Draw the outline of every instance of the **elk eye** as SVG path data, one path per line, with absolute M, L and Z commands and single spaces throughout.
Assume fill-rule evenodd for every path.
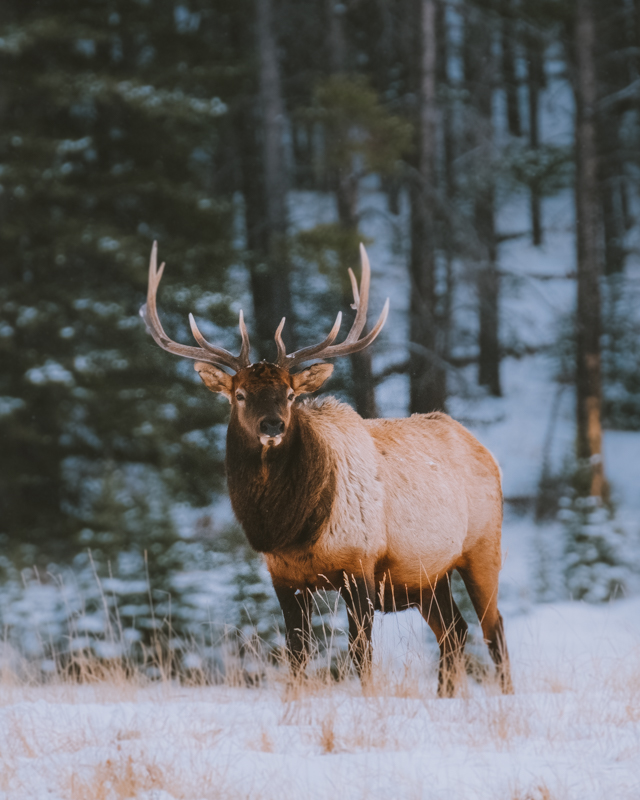
M 292 391 L 288 396 L 288 399 L 290 402 L 294 400 L 295 399 L 295 395 Z
M 236 393 L 236 400 L 239 402 L 244 402 L 245 400 L 245 395 L 244 395 L 241 393 Z

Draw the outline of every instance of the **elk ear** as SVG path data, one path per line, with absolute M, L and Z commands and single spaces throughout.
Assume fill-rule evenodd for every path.
M 233 395 L 233 380 L 232 376 L 212 364 L 204 362 L 195 362 L 194 368 L 207 388 L 211 391 L 217 393 L 222 393 L 231 403 Z
M 333 372 L 334 366 L 331 364 L 316 364 L 292 376 L 291 375 L 292 387 L 296 395 L 313 392 L 320 388 Z

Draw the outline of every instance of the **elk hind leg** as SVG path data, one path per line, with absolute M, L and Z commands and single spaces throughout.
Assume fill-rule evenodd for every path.
M 468 627 L 456 604 L 451 591 L 450 576 L 445 575 L 436 581 L 432 592 L 423 592 L 421 607 L 421 613 L 435 634 L 440 650 L 438 681 L 438 695 L 442 697 L 454 696 L 458 677 L 463 667 L 463 655 Z
M 499 556 L 489 561 L 486 549 L 483 557 L 467 559 L 465 565 L 457 568 L 462 578 L 480 622 L 485 640 L 496 668 L 502 691 L 505 695 L 513 693 L 513 689 L 508 651 L 505 637 L 503 620 L 497 604 L 499 570 L 501 565 Z

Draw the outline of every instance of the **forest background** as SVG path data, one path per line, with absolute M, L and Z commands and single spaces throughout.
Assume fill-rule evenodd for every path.
M 373 358 L 367 352 L 338 364 L 330 389 L 369 416 L 471 408 L 504 396 L 507 365 L 544 356 L 557 400 L 535 412 L 549 421 L 532 491 L 506 495 L 508 512 L 525 516 L 536 530 L 561 530 L 559 581 L 550 589 L 543 533 L 530 535 L 540 546 L 540 596 L 608 600 L 634 587 L 638 531 L 622 526 L 602 455 L 602 429 L 640 431 L 640 323 L 638 297 L 638 182 L 640 162 L 640 2 L 633 0 L 346 0 L 172 0 L 4 1 L 0 11 L 0 616 L 6 642 L 47 664 L 54 653 L 89 647 L 103 655 L 135 648 L 170 620 L 176 653 L 196 638 L 210 655 L 223 624 L 268 636 L 278 611 L 259 560 L 250 553 L 224 502 L 224 440 L 227 406 L 204 390 L 191 366 L 156 348 L 137 314 L 146 292 L 148 256 L 154 239 L 167 266 L 158 302 L 166 329 L 176 341 L 190 342 L 187 314 L 192 310 L 208 339 L 231 349 L 238 348 L 237 313 L 244 307 L 256 356 L 274 358 L 273 332 L 283 315 L 288 347 L 323 339 L 338 309 L 351 314 L 347 268 L 357 268 L 358 242 L 372 245 L 374 275 L 392 295 L 392 318 Z M 534 304 L 540 294 L 571 296 L 543 338 L 526 338 L 505 317 L 504 293 L 515 289 Z M 557 198 L 569 199 L 571 258 L 559 263 L 550 240 Z M 572 398 L 572 441 L 555 464 L 549 460 L 561 398 Z M 521 273 L 504 254 L 515 245 L 541 253 L 535 270 Z

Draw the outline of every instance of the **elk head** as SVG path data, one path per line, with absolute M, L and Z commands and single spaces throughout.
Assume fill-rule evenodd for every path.
M 360 337 L 365 326 L 370 282 L 370 265 L 365 249 L 361 244 L 362 274 L 360 288 L 357 283 L 353 271 L 349 269 L 354 297 L 353 307 L 357 313 L 350 331 L 343 343 L 333 344 L 339 333 L 342 317 L 340 311 L 329 334 L 321 343 L 287 354 L 282 337 L 285 318 L 282 319 L 276 331 L 277 358 L 275 363 L 261 362 L 254 364 L 250 363 L 250 344 L 242 310 L 239 316 L 239 325 L 242 341 L 241 353 L 236 357 L 226 350 L 209 343 L 200 332 L 192 314 L 189 315 L 190 326 L 198 347 L 179 344 L 168 338 L 160 322 L 156 304 L 156 295 L 165 265 L 157 266 L 157 243 L 154 242 L 151 253 L 147 299 L 140 312 L 148 331 L 158 345 L 167 351 L 196 361 L 194 367 L 209 390 L 223 394 L 231 403 L 232 411 L 249 441 L 259 446 L 276 447 L 281 444 L 290 426 L 294 401 L 297 396 L 318 390 L 331 374 L 334 366 L 327 364 L 315 364 L 297 373 L 291 373 L 292 369 L 306 361 L 344 356 L 363 350 L 377 337 L 387 318 L 389 306 L 388 298 L 375 326 L 366 336 Z M 232 370 L 231 374 L 222 367 Z

